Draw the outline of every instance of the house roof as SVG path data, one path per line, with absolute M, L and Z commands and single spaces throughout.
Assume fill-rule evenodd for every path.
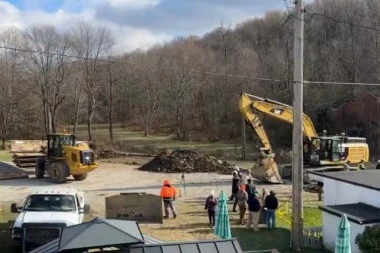
M 380 208 L 369 205 L 362 203 L 353 203 L 355 204 L 333 205 L 324 206 L 318 207 L 323 211 L 327 212 L 333 215 L 340 217 L 344 214 L 346 214 L 348 219 L 353 222 L 361 225 L 377 223 L 380 223 Z
M 160 244 L 154 244 L 146 245 L 148 244 L 140 245 L 132 245 L 129 250 L 124 252 L 135 253 L 143 253 L 147 252 L 162 253 L 241 253 L 243 252 L 236 238 L 231 239 L 223 240 L 209 240 L 203 241 L 183 242 L 179 242 Z
M 316 172 L 310 171 L 307 173 L 318 175 L 318 176 L 340 181 L 359 186 L 375 190 L 380 191 L 380 170 L 360 170 L 358 171 L 350 171 L 328 172 Z

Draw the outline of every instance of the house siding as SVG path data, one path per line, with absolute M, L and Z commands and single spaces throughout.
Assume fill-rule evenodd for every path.
M 325 248 L 333 252 L 334 252 L 335 248 L 335 244 L 337 237 L 338 232 L 338 228 L 340 221 L 340 217 L 330 214 L 326 212 L 323 212 L 323 220 L 325 225 L 323 227 L 323 241 Z M 350 223 L 351 229 L 350 233 L 351 253 L 358 253 L 362 252 L 360 251 L 355 243 L 355 239 L 356 235 L 363 232 L 364 230 L 364 226 L 351 222 Z
M 352 204 L 360 202 L 376 207 L 380 208 L 380 191 L 332 179 L 324 177 L 323 179 L 324 187 L 324 205 L 335 205 Z M 340 217 L 331 214 L 324 211 L 323 214 L 323 241 L 325 248 L 334 252 L 335 244 L 337 237 L 338 229 L 338 225 L 340 221 Z M 352 253 L 360 253 L 360 252 L 355 243 L 355 238 L 358 234 L 363 232 L 365 227 L 350 221 L 351 229 L 351 245 Z M 371 226 L 375 224 L 368 224 L 367 226 Z
M 323 178 L 324 186 L 324 205 L 334 205 L 349 204 L 361 202 L 370 205 L 380 208 L 380 192 L 376 190 L 363 187 L 364 186 L 359 186 L 336 180 L 327 178 Z

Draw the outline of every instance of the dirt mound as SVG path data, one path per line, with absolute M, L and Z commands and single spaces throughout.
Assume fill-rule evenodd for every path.
M 146 164 L 138 169 L 145 171 L 158 172 L 168 173 L 179 172 L 189 173 L 194 172 L 215 172 L 223 174 L 231 174 L 233 170 L 234 166 L 218 159 L 208 154 L 205 154 L 193 149 L 177 149 L 173 150 L 167 150 L 160 153 L 152 160 Z

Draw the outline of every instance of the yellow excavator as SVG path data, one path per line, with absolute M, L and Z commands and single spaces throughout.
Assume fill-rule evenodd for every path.
M 369 149 L 365 138 L 355 137 L 348 137 L 343 134 L 332 136 L 327 136 L 324 130 L 323 135 L 319 136 L 310 117 L 303 113 L 304 151 L 304 163 L 306 170 L 322 171 L 331 170 L 341 170 L 346 163 L 355 164 L 369 161 Z M 247 124 L 249 124 L 255 132 L 259 139 L 261 144 L 261 156 L 259 160 L 259 164 L 252 170 L 252 176 L 258 179 L 272 183 L 283 183 L 282 178 L 287 178 L 291 177 L 292 169 L 291 164 L 279 166 L 275 161 L 275 155 L 272 148 L 267 134 L 264 128 L 260 115 L 261 113 L 288 123 L 293 124 L 293 108 L 286 104 L 252 95 L 242 92 L 239 103 L 239 108 Z

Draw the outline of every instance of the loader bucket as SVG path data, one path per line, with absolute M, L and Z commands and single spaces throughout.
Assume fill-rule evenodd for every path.
M 132 192 L 130 193 L 122 193 L 119 195 L 112 196 L 110 197 L 106 197 L 106 219 L 110 219 L 131 220 L 136 221 L 140 223 L 148 223 L 163 224 L 163 219 L 162 198 L 156 195 L 136 192 Z
M 283 182 L 280 174 L 278 168 L 277 164 L 274 160 L 273 158 L 264 158 L 259 160 L 258 166 L 253 167 L 251 171 L 251 173 L 252 177 L 256 178 L 256 179 L 270 183 L 277 184 L 282 184 Z

